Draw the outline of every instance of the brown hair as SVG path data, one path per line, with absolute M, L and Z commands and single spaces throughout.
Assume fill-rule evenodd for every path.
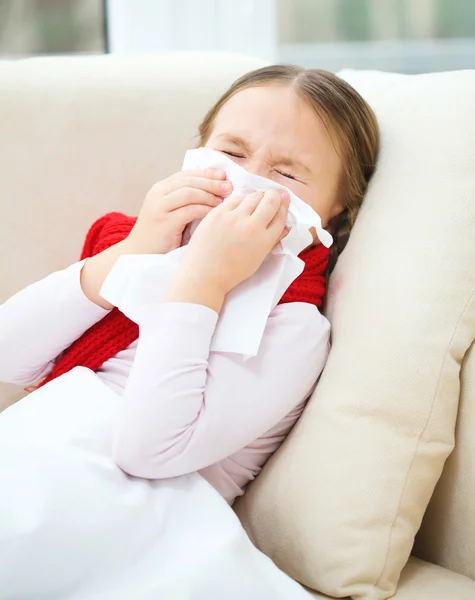
M 250 87 L 270 85 L 290 85 L 297 95 L 314 109 L 325 125 L 342 160 L 344 166 L 340 187 L 340 202 L 345 207 L 343 212 L 335 218 L 331 224 L 335 240 L 330 261 L 330 271 L 346 244 L 350 230 L 354 224 L 369 182 L 374 171 L 379 149 L 379 130 L 376 118 L 372 110 L 358 92 L 344 80 L 326 70 L 308 69 L 292 65 L 272 65 L 255 70 L 237 79 L 208 112 L 199 128 L 200 145 L 204 145 L 210 136 L 215 118 L 222 106 L 236 93 Z

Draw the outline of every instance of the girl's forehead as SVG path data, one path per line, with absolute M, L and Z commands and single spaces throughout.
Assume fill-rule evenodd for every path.
M 313 159 L 320 163 L 324 154 L 330 162 L 340 163 L 339 159 L 326 126 L 321 119 L 316 110 L 298 96 L 290 86 L 270 85 L 247 88 L 236 93 L 222 106 L 216 117 L 212 133 L 213 137 L 226 137 L 240 139 L 254 146 L 274 146 L 278 152 L 305 155 L 306 162 Z
M 230 98 L 221 108 L 216 116 L 214 125 L 216 130 L 222 130 L 231 127 L 239 129 L 239 133 L 257 134 L 264 133 L 282 137 L 291 136 L 301 138 L 318 134 L 319 130 L 326 130 L 316 111 L 298 97 L 290 87 L 276 86 L 261 86 L 242 90 Z
M 270 86 L 259 86 L 247 88 L 239 91 L 230 97 L 221 108 L 217 116 L 225 117 L 237 112 L 246 111 L 241 115 L 251 117 L 256 114 L 261 114 L 264 110 L 270 118 L 276 114 L 286 114 L 290 116 L 299 111 L 300 106 L 302 102 L 290 86 L 286 86 L 268 85 Z

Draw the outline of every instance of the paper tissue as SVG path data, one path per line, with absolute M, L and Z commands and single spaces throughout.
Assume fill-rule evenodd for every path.
M 211 351 L 239 353 L 246 357 L 255 356 L 258 352 L 261 339 L 269 315 L 289 286 L 303 270 L 304 264 L 298 257 L 299 253 L 313 242 L 309 229 L 315 228 L 320 241 L 327 247 L 332 246 L 332 236 L 323 229 L 319 215 L 287 188 L 271 180 L 249 173 L 224 154 L 205 148 L 197 148 L 186 153 L 182 169 L 195 169 L 218 168 L 224 169 L 234 189 L 231 195 L 225 200 L 234 196 L 270 189 L 287 189 L 290 195 L 290 203 L 287 221 L 290 232 L 272 251 L 255 274 L 238 286 L 227 295 L 211 345 Z M 116 306 L 132 320 L 136 320 L 140 306 L 160 301 L 175 270 L 179 267 L 186 245 L 164 255 L 134 255 L 120 257 L 101 288 L 101 296 Z M 199 223 L 194 223 L 185 230 L 184 241 L 185 245 Z

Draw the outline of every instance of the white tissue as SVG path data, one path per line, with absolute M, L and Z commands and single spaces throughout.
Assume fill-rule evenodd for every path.
M 289 188 L 266 178 L 250 173 L 238 165 L 228 156 L 222 153 L 205 148 L 199 148 L 186 151 L 182 170 L 196 169 L 219 168 L 225 170 L 228 180 L 233 184 L 233 191 L 225 200 L 229 199 L 239 195 L 248 194 L 254 191 L 264 191 L 269 189 L 286 190 L 290 196 L 290 204 L 286 223 L 288 227 L 301 229 L 308 232 L 311 227 L 315 228 L 320 242 L 328 248 L 332 245 L 333 241 L 332 235 L 323 228 L 320 216 L 310 206 L 295 195 Z M 300 244 L 293 245 L 291 232 L 282 242 L 283 247 L 288 247 L 295 253 L 299 253 L 312 242 L 312 238 L 308 236 L 301 240 L 304 245 L 299 248 Z
M 290 204 L 287 222 L 290 232 L 273 250 L 256 273 L 229 293 L 224 304 L 211 345 L 211 351 L 238 353 L 248 358 L 257 354 L 269 314 L 278 303 L 288 287 L 303 272 L 304 262 L 297 255 L 313 241 L 309 229 L 314 227 L 322 244 L 329 248 L 333 241 L 332 236 L 323 229 L 320 217 L 313 209 L 285 187 L 271 180 L 249 173 L 224 154 L 204 148 L 200 148 L 187 151 L 182 169 L 223 168 L 233 186 L 233 193 L 225 201 L 235 195 L 270 189 L 287 189 L 290 195 Z M 120 257 L 104 283 L 100 293 L 102 297 L 120 309 L 126 316 L 137 322 L 140 314 L 140 307 L 146 304 L 160 302 L 175 271 L 179 266 L 187 246 L 183 246 L 165 255 L 132 255 Z M 185 231 L 184 241 L 185 245 L 199 223 L 194 223 Z

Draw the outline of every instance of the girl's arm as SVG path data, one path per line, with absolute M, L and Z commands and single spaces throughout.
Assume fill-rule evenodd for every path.
M 144 305 L 139 322 L 140 336 L 134 365 L 125 392 L 125 407 L 115 435 L 114 456 L 118 465 L 129 474 L 147 478 L 167 478 L 202 469 L 238 451 L 258 438 L 278 423 L 310 394 L 327 358 L 330 325 L 313 305 L 298 303 L 280 305 L 271 313 L 257 357 L 245 360 L 238 355 L 208 352 L 218 315 L 207 306 L 183 303 Z
M 328 353 L 329 325 L 314 306 L 300 303 L 278 306 L 269 318 L 257 356 L 246 361 L 231 353 L 210 353 L 210 345 L 225 295 L 255 272 L 285 232 L 285 220 L 289 204 L 288 194 L 269 190 L 230 200 L 214 210 L 198 226 L 162 303 L 144 301 L 135 314 L 140 333 L 135 361 L 126 387 L 124 411 L 115 436 L 114 454 L 117 464 L 130 474 L 151 478 L 171 477 L 202 469 L 240 450 L 272 428 L 308 396 L 323 367 Z
M 83 262 L 75 264 L 64 270 L 56 272 L 20 291 L 0 306 L 0 381 L 26 385 L 34 383 L 48 374 L 52 368 L 54 359 L 90 327 L 105 316 L 109 312 L 87 299 L 81 288 L 80 279 Z
M 151 253 L 165 253 L 179 246 L 181 242 L 182 233 L 187 224 L 196 219 L 202 219 L 214 207 L 221 202 L 221 196 L 233 190 L 221 169 L 182 171 L 154 185 L 146 197 L 139 217 L 130 235 L 125 240 L 87 260 L 86 264 L 78 263 L 28 287 L 0 306 L 0 381 L 11 382 L 25 385 L 37 382 L 51 371 L 54 359 L 89 328 L 106 315 L 112 306 L 99 296 L 102 283 L 120 254 Z

